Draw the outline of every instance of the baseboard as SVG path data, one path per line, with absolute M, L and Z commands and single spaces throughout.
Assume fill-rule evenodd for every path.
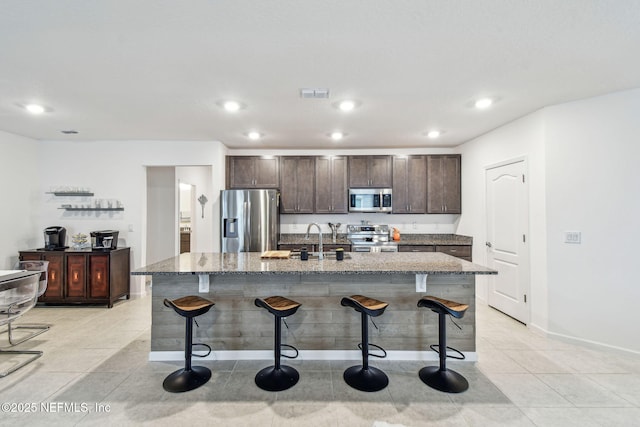
M 198 357 L 197 360 L 269 360 L 273 359 L 273 350 L 229 350 L 227 351 L 213 351 L 206 357 Z M 360 360 L 362 356 L 360 351 L 356 350 L 299 350 L 298 360 Z M 438 354 L 432 351 L 387 351 L 387 355 L 386 360 L 409 361 L 438 361 Z M 184 360 L 184 352 L 180 351 L 150 351 L 148 361 L 180 361 Z M 475 362 L 478 360 L 476 352 L 462 352 L 465 356 L 464 362 Z M 194 352 L 195 355 L 203 352 Z
M 640 355 L 640 351 L 630 349 L 612 345 L 600 342 L 577 337 L 553 332 L 551 332 L 535 324 L 529 324 L 528 327 L 537 334 L 546 337 L 552 337 L 564 342 L 575 344 L 579 344 L 583 346 L 599 350 L 606 350 L 620 352 L 626 354 Z

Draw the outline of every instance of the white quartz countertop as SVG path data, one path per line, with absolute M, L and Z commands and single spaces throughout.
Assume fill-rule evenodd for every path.
M 409 253 L 405 252 L 385 253 L 349 253 L 350 258 L 343 261 L 332 259 L 302 261 L 298 259 L 261 259 L 261 253 L 249 252 L 245 253 L 186 253 L 134 270 L 131 275 L 174 275 L 197 274 L 225 275 L 286 274 L 342 274 L 346 275 L 375 273 L 382 274 L 397 274 L 401 273 L 420 274 L 497 274 L 497 271 L 443 253 L 429 252 Z

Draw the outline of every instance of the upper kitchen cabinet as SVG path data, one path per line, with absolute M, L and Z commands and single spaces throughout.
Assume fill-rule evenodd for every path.
M 452 214 L 461 214 L 461 159 L 460 155 L 432 155 L 427 157 L 427 213 L 439 214 L 443 213 Z
M 354 188 L 388 188 L 392 186 L 392 160 L 391 156 L 349 156 L 348 160 L 349 168 L 349 187 Z
M 343 156 L 327 156 L 316 158 L 315 173 L 315 213 L 348 213 L 347 202 L 348 195 L 347 180 L 347 157 Z
M 310 214 L 314 212 L 314 175 L 315 161 L 314 157 L 288 157 L 280 157 L 281 184 L 280 207 L 280 213 L 295 213 Z
M 279 159 L 277 156 L 227 156 L 227 189 L 243 189 L 258 188 L 262 189 L 273 188 L 279 188 L 280 182 Z
M 414 214 L 422 214 L 426 213 L 427 203 L 427 165 L 426 156 L 398 156 L 393 158 L 393 213 Z

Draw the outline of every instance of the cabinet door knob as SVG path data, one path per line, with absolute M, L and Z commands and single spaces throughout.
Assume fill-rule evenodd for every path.
M 491 248 L 492 246 L 491 242 L 488 241 L 484 244 L 488 247 Z

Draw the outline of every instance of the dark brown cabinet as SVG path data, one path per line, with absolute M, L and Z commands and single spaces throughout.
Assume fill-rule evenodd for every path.
M 227 156 L 227 188 L 232 189 L 255 188 L 279 188 L 280 183 L 279 158 L 275 156 Z
M 398 252 L 439 252 L 444 253 L 472 262 L 472 246 L 468 245 L 398 245 Z
M 123 297 L 130 298 L 130 248 L 120 248 L 110 251 L 72 250 L 48 252 L 44 251 L 20 251 L 19 256 L 20 260 L 49 260 L 47 291 L 40 297 L 39 302 L 52 303 L 98 303 L 107 304 L 110 308 L 116 300 Z
M 461 159 L 459 155 L 431 155 L 427 157 L 427 213 L 440 214 L 461 214 Z
M 347 168 L 347 158 L 344 156 L 326 156 L 322 157 L 317 157 L 315 163 L 315 213 L 348 213 L 347 202 L 348 195 L 347 180 L 348 173 Z
M 67 300 L 80 299 L 84 299 L 86 296 L 86 275 L 87 259 L 84 254 L 76 255 L 78 254 L 67 254 L 66 261 L 66 292 L 65 297 Z
M 398 156 L 393 158 L 393 213 L 413 214 L 426 213 L 427 201 L 427 169 L 426 156 Z
M 180 253 L 183 253 L 190 252 L 191 242 L 191 233 L 189 232 L 180 232 Z
M 398 245 L 398 252 L 435 252 L 435 246 L 433 245 Z
M 44 295 L 40 297 L 41 301 L 48 298 L 53 299 L 59 299 L 63 297 L 64 281 L 65 258 L 64 253 L 54 252 L 37 252 L 35 253 L 20 253 L 20 260 L 28 261 L 29 260 L 44 260 L 49 262 L 48 267 L 48 279 L 47 288 Z
M 349 156 L 349 187 L 372 188 L 379 187 L 384 188 L 392 186 L 392 160 L 391 156 Z
M 310 214 L 314 212 L 314 201 L 315 161 L 314 157 L 280 157 L 281 182 L 280 191 L 280 213 L 297 213 Z

